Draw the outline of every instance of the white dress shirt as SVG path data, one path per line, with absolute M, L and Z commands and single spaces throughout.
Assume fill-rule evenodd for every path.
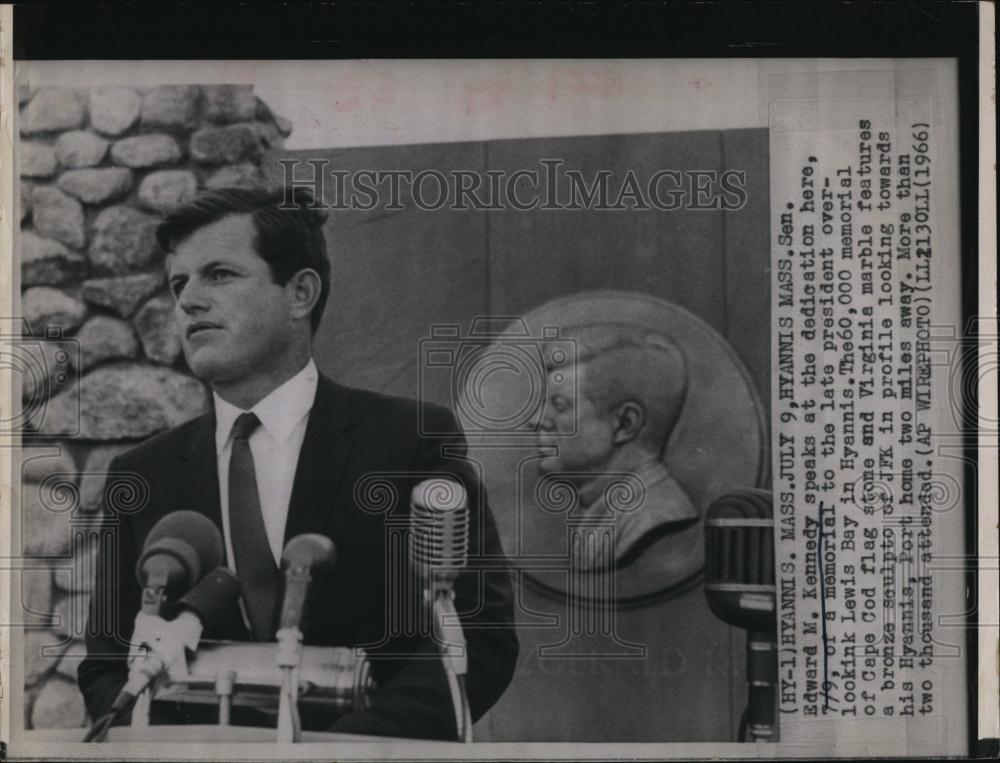
M 284 534 L 295 473 L 310 411 L 314 402 L 318 381 L 318 370 L 311 359 L 303 369 L 256 404 L 251 410 L 262 423 L 249 437 L 248 442 L 253 458 L 259 497 L 267 538 L 276 563 L 279 567 Z M 232 428 L 237 417 L 245 412 L 213 393 L 216 418 L 216 447 L 224 541 L 230 567 L 236 574 L 230 527 L 228 478 L 232 446 Z

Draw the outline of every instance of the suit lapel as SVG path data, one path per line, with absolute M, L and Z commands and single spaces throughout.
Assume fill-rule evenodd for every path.
M 341 475 L 352 450 L 355 418 L 346 399 L 346 392 L 321 374 L 318 384 L 315 402 L 310 413 L 294 479 L 284 537 L 285 543 L 299 534 L 324 531 Z
M 203 417 L 198 423 L 187 446 L 180 449 L 181 462 L 176 484 L 179 505 L 167 508 L 171 511 L 182 509 L 196 510 L 206 515 L 221 530 L 223 526 L 222 522 L 216 449 L 215 448 L 215 414 L 211 412 Z

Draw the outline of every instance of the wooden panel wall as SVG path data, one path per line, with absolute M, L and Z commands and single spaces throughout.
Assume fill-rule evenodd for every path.
M 345 383 L 412 397 L 418 396 L 420 341 L 435 322 L 467 325 L 475 315 L 523 313 L 557 297 L 594 289 L 634 290 L 672 301 L 701 317 L 728 339 L 748 368 L 766 407 L 769 399 L 769 335 L 767 135 L 764 129 L 499 141 L 478 143 L 291 152 L 289 158 L 329 160 L 331 169 L 490 170 L 541 169 L 540 160 L 556 158 L 587 176 L 606 168 L 619 177 L 634 169 L 642 184 L 656 169 L 734 169 L 746 172 L 747 205 L 739 211 L 421 211 L 404 199 L 405 211 L 331 211 L 327 227 L 334 274 L 331 301 L 315 344 L 319 367 Z M 745 635 L 713 618 L 699 586 L 670 600 L 618 613 L 618 630 L 623 639 L 648 646 L 645 660 L 538 660 L 537 647 L 555 640 L 551 629 L 522 629 L 519 669 L 511 688 L 477 727 L 477 739 L 499 741 L 732 741 L 746 695 L 744 679 Z M 525 586 L 519 603 L 531 611 L 565 616 L 565 604 Z M 449 388 L 439 379 L 424 391 L 426 398 L 449 406 Z

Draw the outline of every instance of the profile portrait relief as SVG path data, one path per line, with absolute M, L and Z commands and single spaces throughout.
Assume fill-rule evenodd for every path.
M 537 467 L 545 475 L 557 474 L 573 486 L 576 497 L 575 518 L 615 522 L 611 559 L 582 556 L 577 563 L 594 569 L 607 564 L 624 567 L 658 537 L 687 528 L 698 520 L 699 513 L 663 460 L 663 451 L 680 415 L 687 392 L 686 362 L 678 347 L 665 336 L 635 326 L 608 324 L 580 328 L 574 335 L 578 351 L 573 368 L 549 369 L 546 378 L 546 401 L 537 432 L 541 458 Z M 623 476 L 632 484 L 627 499 L 619 502 L 605 498 Z
M 637 292 L 603 290 L 577 293 L 542 304 L 524 315 L 524 332 L 540 339 L 537 412 L 519 435 L 512 433 L 502 448 L 498 436 L 467 433 L 471 456 L 481 462 L 505 549 L 512 558 L 529 560 L 521 570 L 525 584 L 554 601 L 567 598 L 617 607 L 646 607 L 684 594 L 698 586 L 705 564 L 704 516 L 711 502 L 728 491 L 759 483 L 768 462 L 762 405 L 755 385 L 731 344 L 710 325 L 678 304 Z M 526 405 L 532 385 L 511 383 L 512 376 L 498 373 L 479 389 L 468 388 L 461 405 L 483 400 L 494 417 Z

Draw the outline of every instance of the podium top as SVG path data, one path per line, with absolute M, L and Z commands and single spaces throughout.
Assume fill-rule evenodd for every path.
M 208 725 L 167 725 L 151 725 L 142 729 L 136 729 L 126 726 L 117 726 L 110 729 L 107 738 L 107 743 L 135 743 L 150 744 L 167 743 L 174 745 L 189 743 L 193 744 L 230 743 L 274 743 L 276 739 L 276 730 L 272 728 Z M 376 742 L 384 744 L 428 745 L 455 744 L 459 743 L 393 737 L 302 731 L 302 743 L 353 743 Z M 24 732 L 24 741 L 32 743 L 81 743 L 86 729 L 33 730 Z

